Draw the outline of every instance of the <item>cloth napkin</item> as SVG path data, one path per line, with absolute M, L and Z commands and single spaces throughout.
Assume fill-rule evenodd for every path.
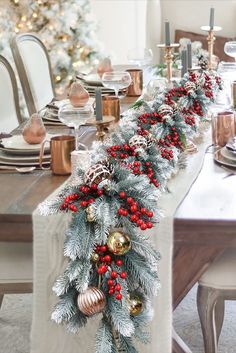
M 69 214 L 62 214 L 52 215 L 47 217 L 40 215 L 39 210 L 37 208 L 33 214 L 34 254 L 34 285 L 33 308 L 33 319 L 31 335 L 31 353 L 94 353 L 95 339 L 95 333 L 98 322 L 98 316 L 90 319 L 88 325 L 75 335 L 68 333 L 64 327 L 56 325 L 50 318 L 53 307 L 58 300 L 52 291 L 52 287 L 56 278 L 62 273 L 65 265 L 65 260 L 63 253 L 64 234 L 70 219 Z M 162 257 L 158 267 L 158 272 L 162 287 L 157 298 L 154 301 L 154 305 L 155 315 L 150 327 L 152 335 L 152 341 L 150 345 L 138 347 L 140 352 L 151 353 L 171 353 L 172 308 L 172 261 L 173 239 L 173 220 L 175 212 L 178 206 L 182 201 L 200 172 L 203 162 L 206 148 L 209 144 L 210 138 L 210 132 L 204 136 L 203 142 L 198 147 L 199 151 L 195 154 L 189 155 L 187 168 L 182 170 L 169 181 L 168 186 L 169 192 L 162 195 L 158 203 L 159 208 L 163 209 L 164 215 L 160 223 L 150 230 L 150 234 L 157 248 L 160 252 Z M 58 190 L 47 199 L 54 197 L 60 191 Z

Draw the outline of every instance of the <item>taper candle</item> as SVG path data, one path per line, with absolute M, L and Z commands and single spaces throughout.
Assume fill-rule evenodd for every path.
M 191 42 L 187 44 L 187 67 L 191 69 L 192 67 L 192 46 Z
M 214 13 L 215 9 L 213 8 L 211 8 L 210 11 L 210 21 L 209 22 L 210 30 L 213 30 L 214 28 Z
M 181 62 L 182 66 L 181 71 L 181 77 L 182 75 L 182 78 L 187 71 L 187 50 L 185 49 L 184 48 L 181 52 Z
M 99 87 L 95 89 L 96 106 L 96 119 L 97 121 L 101 121 L 103 120 L 102 109 L 102 99 L 101 90 Z
M 165 22 L 165 44 L 166 46 L 170 46 L 170 24 L 169 22 Z

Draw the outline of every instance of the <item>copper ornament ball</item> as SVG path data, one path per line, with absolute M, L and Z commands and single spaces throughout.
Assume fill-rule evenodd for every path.
M 136 295 L 131 295 L 127 298 L 126 302 L 127 301 L 128 308 L 130 312 L 131 315 L 136 316 L 140 314 L 143 310 L 143 303 L 141 299 Z
M 123 232 L 119 230 L 114 230 L 116 231 L 111 232 L 108 237 L 107 244 L 108 249 L 115 255 L 123 255 L 127 253 L 131 248 L 131 241 L 128 235 Z
M 84 314 L 88 316 L 91 316 L 98 313 L 102 312 L 105 307 L 106 303 L 105 296 L 103 292 L 99 289 L 95 287 L 89 287 L 88 289 L 78 295 L 77 302 L 79 310 Z

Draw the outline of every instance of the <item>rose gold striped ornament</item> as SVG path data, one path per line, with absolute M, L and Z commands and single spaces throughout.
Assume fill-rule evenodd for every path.
M 79 294 L 77 300 L 78 307 L 81 312 L 88 316 L 92 316 L 93 315 L 102 312 L 105 307 L 106 302 L 104 293 L 99 289 L 95 287 L 90 287 L 82 293 Z

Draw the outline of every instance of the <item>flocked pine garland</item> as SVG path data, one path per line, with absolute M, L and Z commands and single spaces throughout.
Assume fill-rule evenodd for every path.
M 178 168 L 178 163 L 185 148 L 187 139 L 197 132 L 199 123 L 207 113 L 207 107 L 215 100 L 218 90 L 222 88 L 220 77 L 215 72 L 202 70 L 199 72 L 189 73 L 171 89 L 167 89 L 152 102 L 139 101 L 120 122 L 119 127 L 103 144 L 95 143 L 92 152 L 92 163 L 88 170 L 78 170 L 80 184 L 69 183 L 55 200 L 41 204 L 41 213 L 72 212 L 72 219 L 66 232 L 64 254 L 68 259 L 68 264 L 64 272 L 56 281 L 53 290 L 60 299 L 53 312 L 52 319 L 58 323 L 65 323 L 68 329 L 74 333 L 86 324 L 88 317 L 102 311 L 102 316 L 96 338 L 96 353 L 137 352 L 134 346 L 134 338 L 146 343 L 149 341 L 149 333 L 145 331 L 145 327 L 152 318 L 152 297 L 156 295 L 160 286 L 157 273 L 157 266 L 160 256 L 151 243 L 147 230 L 152 228 L 159 218 L 158 199 L 160 192 L 164 192 L 168 180 L 174 170 Z M 156 228 L 158 235 L 158 224 Z

